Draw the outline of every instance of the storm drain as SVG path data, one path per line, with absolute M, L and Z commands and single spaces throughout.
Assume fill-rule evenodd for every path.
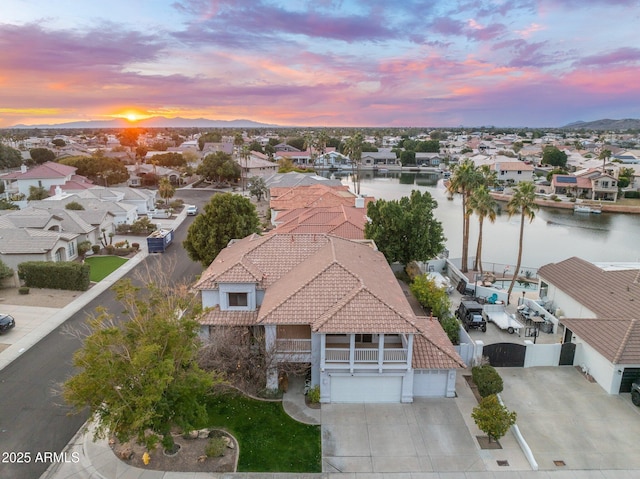
M 499 466 L 509 466 L 509 462 L 506 460 L 497 460 L 498 467 Z
M 555 466 L 560 466 L 558 467 L 564 466 L 566 465 L 564 461 L 562 460 L 555 460 L 553 461 Z

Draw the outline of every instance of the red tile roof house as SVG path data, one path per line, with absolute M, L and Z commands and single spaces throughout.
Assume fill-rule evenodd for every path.
M 551 301 L 555 310 L 555 315 L 565 328 L 564 343 L 576 344 L 573 365 L 584 367 L 604 390 L 611 394 L 629 392 L 632 381 L 640 377 L 640 281 L 640 263 L 628 263 L 594 264 L 576 257 L 559 262 L 545 265 L 538 270 L 540 281 L 540 297 L 546 301 Z
M 65 185 L 67 182 L 86 183 L 91 184 L 90 180 L 82 176 L 75 174 L 77 168 L 53 162 L 46 162 L 31 169 L 27 169 L 24 164 L 20 171 L 13 172 L 0 176 L 5 185 L 5 191 L 11 194 L 16 193 L 24 194 L 26 198 L 30 193 L 29 189 L 31 186 L 38 187 L 42 187 L 48 191 L 52 187 Z
M 321 184 L 313 184 L 315 185 L 288 187 L 273 187 L 269 189 L 270 199 L 271 218 L 272 224 L 276 225 L 279 221 L 279 216 L 284 211 L 292 210 L 302 208 L 325 207 L 336 207 L 342 205 L 355 207 L 364 209 L 365 213 L 368 203 L 374 201 L 374 197 L 359 197 L 350 192 L 348 185 L 334 186 L 329 186 Z
M 322 234 L 275 234 L 265 236 L 253 235 L 233 242 L 218 255 L 194 287 L 201 292 L 205 312 L 200 319 L 203 338 L 219 325 L 258 328 L 264 332 L 267 350 L 275 350 L 277 362 L 307 363 L 311 371 L 312 385 L 320 385 L 321 402 L 412 402 L 415 397 L 453 397 L 455 393 L 456 370 L 465 366 L 436 319 L 416 316 L 385 259 L 372 242 L 358 242 Z M 278 370 L 273 367 L 269 372 L 266 387 L 272 389 L 278 388 Z
M 333 207 L 299 208 L 280 212 L 276 224 L 276 233 L 326 233 L 343 238 L 355 240 L 365 240 L 364 230 L 367 219 L 365 209 L 341 205 Z

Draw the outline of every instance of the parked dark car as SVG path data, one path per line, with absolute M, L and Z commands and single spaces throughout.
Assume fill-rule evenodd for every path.
M 631 398 L 634 405 L 640 407 L 640 378 L 632 383 L 631 394 Z
M 487 328 L 486 321 L 482 315 L 483 307 L 478 301 L 463 301 L 460 304 L 455 314 L 463 324 L 465 330 L 474 329 L 479 329 L 485 333 Z
M 15 321 L 13 317 L 9 315 L 4 314 L 0 314 L 0 333 L 3 333 L 15 327 Z

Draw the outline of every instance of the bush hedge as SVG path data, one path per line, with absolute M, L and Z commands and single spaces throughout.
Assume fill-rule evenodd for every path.
M 624 195 L 625 198 L 640 198 L 640 191 L 626 191 Z
M 478 388 L 479 393 L 483 398 L 493 394 L 497 394 L 503 391 L 503 380 L 493 366 L 486 364 L 488 365 L 476 366 L 472 368 L 472 377 L 473 381 Z
M 18 265 L 18 277 L 25 282 L 25 286 L 30 287 L 70 290 L 85 291 L 89 288 L 90 282 L 90 266 L 87 264 L 83 264 L 75 262 L 60 262 L 33 261 L 22 263 Z

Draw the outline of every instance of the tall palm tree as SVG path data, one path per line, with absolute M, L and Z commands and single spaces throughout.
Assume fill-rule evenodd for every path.
M 605 169 L 606 163 L 612 155 L 612 152 L 608 149 L 603 149 L 600 153 L 598 158 L 603 160 L 602 170 L 604 174 L 605 173 Z
M 479 229 L 475 260 L 473 269 L 483 275 L 482 262 L 483 222 L 486 217 L 492 223 L 494 223 L 496 218 L 497 202 L 491 195 L 486 185 L 481 185 L 472 192 L 469 198 L 468 208 L 467 213 L 470 215 L 474 213 L 478 216 L 478 221 Z
M 533 182 L 521 182 L 515 187 L 513 195 L 506 208 L 510 217 L 516 214 L 521 214 L 519 241 L 519 246 L 517 262 L 512 280 L 508 290 L 507 301 L 508 302 L 519 273 L 521 264 L 523 245 L 524 222 L 527 217 L 531 223 L 535 217 L 535 211 L 539 208 L 535 201 L 535 186 Z
M 480 183 L 480 176 L 476 167 L 472 160 L 466 159 L 454 168 L 450 180 L 448 187 L 450 193 L 461 193 L 463 198 L 462 204 L 463 208 L 462 254 L 461 265 L 461 271 L 466 273 L 468 270 L 468 254 L 469 232 L 470 215 L 467 213 L 469 197 L 471 193 Z
M 364 140 L 361 132 L 357 132 L 345 141 L 344 152 L 350 159 L 352 167 L 352 177 L 353 177 L 355 193 L 358 195 L 360 194 L 360 165 L 362 154 L 362 148 Z

